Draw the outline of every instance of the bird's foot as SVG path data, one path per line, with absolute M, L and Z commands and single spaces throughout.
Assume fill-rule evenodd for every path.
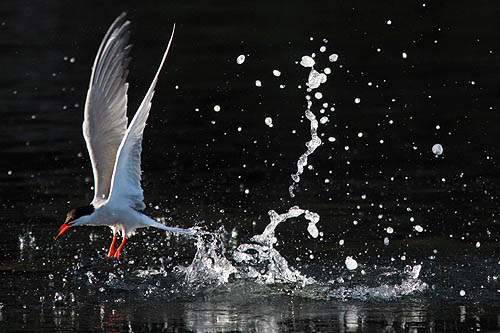
M 114 256 L 115 259 L 119 259 L 120 253 L 121 253 L 121 249 L 122 249 L 126 240 L 126 237 L 123 237 L 123 239 L 119 247 L 117 248 L 115 253 Z
M 109 249 L 107 256 L 109 259 L 115 252 L 115 251 L 112 245 Z
M 108 252 L 107 257 L 110 258 L 115 252 L 114 248 L 114 244 L 116 240 L 116 234 L 114 234 L 113 237 L 113 239 Z

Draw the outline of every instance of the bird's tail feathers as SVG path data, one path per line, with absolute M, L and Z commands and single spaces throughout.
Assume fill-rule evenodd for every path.
M 193 236 L 197 234 L 198 233 L 196 229 L 191 228 L 187 229 L 175 227 L 169 227 L 157 222 L 150 220 L 150 226 L 154 227 L 171 232 L 179 234 L 187 235 L 191 235 Z

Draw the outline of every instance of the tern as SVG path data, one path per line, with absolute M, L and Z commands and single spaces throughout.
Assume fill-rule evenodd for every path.
M 92 226 L 107 226 L 112 229 L 113 237 L 107 256 L 118 259 L 127 238 L 131 236 L 136 229 L 146 227 L 153 227 L 177 233 L 192 234 L 194 230 L 168 227 L 159 223 L 139 212 L 145 208 L 141 179 L 141 155 L 143 134 L 159 74 L 169 51 L 175 31 L 174 25 L 167 47 L 152 83 L 128 127 L 127 110 L 127 95 L 128 85 L 127 81 L 130 46 L 128 42 L 130 33 L 130 23 L 123 12 L 111 25 L 101 43 L 93 66 L 84 111 L 83 134 L 91 160 L 94 178 L 94 197 L 90 205 L 73 209 L 68 212 L 66 219 L 54 239 L 56 239 L 71 227 L 91 225 Z M 121 234 L 122 240 L 118 248 L 114 248 L 117 234 Z

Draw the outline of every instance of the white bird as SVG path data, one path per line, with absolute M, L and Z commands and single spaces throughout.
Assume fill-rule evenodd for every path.
M 127 128 L 127 66 L 130 60 L 128 56 L 131 47 L 128 43 L 130 33 L 129 28 L 130 22 L 125 20 L 126 14 L 122 13 L 113 23 L 107 32 L 100 46 L 93 66 L 84 114 L 83 133 L 92 163 L 95 192 L 93 200 L 90 205 L 73 209 L 67 215 L 65 222 L 59 229 L 56 239 L 70 227 L 87 225 L 100 226 L 109 226 L 113 233 L 113 239 L 107 256 L 118 258 L 125 242 L 137 228 L 152 227 L 179 233 L 194 234 L 194 230 L 167 227 L 138 212 L 145 208 L 143 193 L 141 186 L 141 154 L 143 133 L 149 113 L 156 83 L 172 42 L 175 29 L 175 24 L 167 47 L 153 81 L 132 120 Z M 114 246 L 118 233 L 122 234 L 122 242 L 115 252 Z

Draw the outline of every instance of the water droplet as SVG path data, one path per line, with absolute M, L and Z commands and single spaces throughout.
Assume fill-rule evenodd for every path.
M 314 89 L 318 88 L 321 84 L 327 81 L 327 77 L 326 74 L 317 72 L 314 68 L 312 68 L 308 78 L 308 82 L 306 84 L 311 90 Z
M 218 105 L 215 105 L 213 108 L 213 109 L 215 112 L 219 112 L 221 109 L 222 108 Z
M 316 64 L 315 63 L 314 59 L 309 56 L 303 56 L 301 59 L 300 65 L 302 65 L 304 67 L 312 67 Z
M 61 295 L 59 292 L 55 292 L 54 299 L 55 302 L 61 302 L 63 299 L 62 293 Z
M 313 238 L 317 238 L 319 233 L 319 232 L 315 224 L 316 223 L 309 223 L 307 230 L 309 233 Z
M 243 55 L 239 55 L 236 60 L 236 63 L 240 65 L 244 63 L 245 59 L 245 55 L 241 54 Z
M 355 103 L 358 104 L 362 101 L 361 100 L 359 97 L 356 97 L 354 100 Z
M 432 147 L 432 151 L 436 156 L 440 156 L 443 152 L 443 148 L 441 144 L 434 144 Z
M 336 62 L 338 59 L 338 54 L 334 54 L 336 53 L 332 54 L 329 56 L 329 61 L 332 62 Z
M 347 256 L 345 260 L 345 264 L 348 270 L 355 270 L 358 266 L 358 265 L 355 259 L 354 260 L 351 256 Z
M 255 86 L 257 87 L 261 87 L 262 86 L 262 82 L 260 80 L 256 80 L 255 82 Z
M 271 117 L 266 117 L 265 120 L 265 124 L 270 127 L 273 127 L 273 121 Z

